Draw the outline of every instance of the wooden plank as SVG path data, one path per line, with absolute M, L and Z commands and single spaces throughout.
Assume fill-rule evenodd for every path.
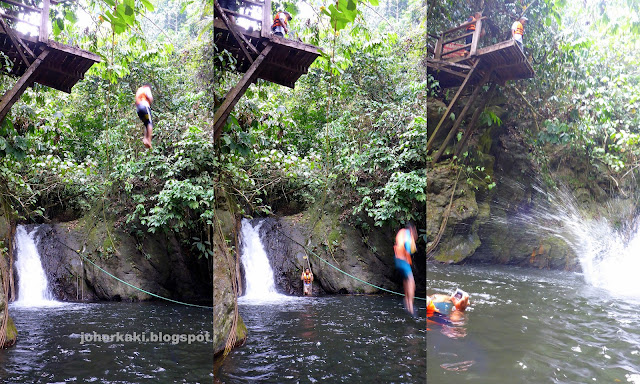
M 458 48 L 447 52 L 442 54 L 441 56 L 447 56 L 453 53 L 467 48 L 467 47 L 471 47 L 472 44 L 467 44 Z
M 13 20 L 17 22 L 24 23 L 34 27 L 39 27 L 39 26 L 30 22 L 26 21 L 23 19 L 17 16 L 12 15 L 7 13 L 0 13 L 0 17 L 1 17 Z
M 476 62 L 471 70 L 467 75 L 467 76 L 461 85 L 453 98 L 450 103 L 431 136 L 428 140 L 426 150 L 428 152 L 439 130 L 443 123 L 450 113 L 453 106 L 457 101 L 462 92 L 466 86 L 474 71 L 478 62 Z
M 12 88 L 5 93 L 0 101 L 0 122 L 4 119 L 13 105 L 18 99 L 24 91 L 33 81 L 34 75 L 40 66 L 42 62 L 47 56 L 49 54 L 49 50 L 45 49 L 29 67 Z
M 27 67 L 31 65 L 31 63 L 26 56 L 20 47 L 24 46 L 24 42 L 18 42 L 18 40 L 10 28 L 7 27 L 3 19 L 0 16 L 0 24 L 3 28 L 11 40 L 12 43 L 19 55 L 23 62 Z M 33 53 L 27 48 L 28 53 L 33 57 Z
M 435 57 L 434 55 L 435 60 L 440 60 L 442 57 L 443 44 L 442 43 L 443 40 L 442 37 L 437 40 L 435 48 Z
M 478 19 L 476 23 L 476 28 L 473 34 L 473 35 L 470 52 L 469 56 L 475 56 L 477 52 L 477 47 L 480 39 L 480 35 L 482 26 L 482 19 Z
M 275 66 L 275 67 L 298 73 L 302 74 L 307 73 L 308 69 L 308 65 L 307 67 L 301 65 L 291 64 L 291 62 L 287 60 L 282 60 L 277 57 L 273 57 L 275 58 L 267 60 L 270 66 Z
M 45 42 L 45 43 L 49 41 L 48 34 L 48 29 L 47 24 L 49 20 L 49 13 L 50 5 L 49 0 L 43 0 L 43 6 L 41 14 L 41 21 L 39 33 L 39 37 L 38 38 L 40 42 Z
M 263 21 L 261 25 L 261 31 L 260 33 L 261 37 L 269 38 L 272 35 L 271 30 L 272 21 L 271 23 L 271 0 L 265 0 L 263 7 Z
M 261 2 L 249 0 L 241 0 L 241 3 L 244 4 L 248 3 L 249 4 L 261 7 L 263 7 L 264 3 L 265 2 Z
M 468 65 L 453 63 L 452 62 L 443 60 L 427 59 L 427 63 L 431 63 L 440 64 L 450 67 L 460 68 L 462 70 L 469 70 L 473 67 L 472 66 Z
M 247 44 L 256 54 L 257 52 L 256 48 L 251 44 L 247 42 L 245 37 L 239 34 L 235 29 L 235 28 L 226 16 L 225 11 L 219 4 L 218 0 L 214 0 L 214 5 L 220 16 L 224 22 L 230 32 L 236 40 L 239 46 L 247 59 L 253 64 L 253 59 L 246 48 L 243 43 L 247 43 Z
M 449 73 L 458 77 L 466 78 L 467 77 L 467 73 L 458 72 L 439 66 L 437 67 L 432 67 L 436 70 L 439 71 L 443 71 Z
M 474 34 L 474 32 L 468 32 L 470 33 L 466 33 L 457 37 L 444 42 L 443 45 L 445 45 L 462 39 L 468 37 L 466 36 L 470 36 Z
M 454 126 L 450 129 L 449 133 L 445 139 L 437 153 L 433 156 L 432 163 L 435 164 L 439 159 L 444 152 L 448 144 L 451 140 L 455 134 L 468 110 L 474 102 L 483 86 L 490 78 L 492 72 L 488 72 L 484 77 L 482 81 L 477 85 L 472 94 L 455 121 Z
M 471 25 L 480 20 L 483 20 L 488 18 L 485 16 L 475 20 L 477 21 L 465 22 L 465 23 L 461 25 L 448 30 L 443 33 L 443 35 L 449 34 L 458 30 L 465 28 L 470 25 Z
M 225 13 L 229 13 L 237 16 L 238 17 L 246 18 L 247 19 L 257 22 L 261 24 L 264 21 L 261 19 L 259 19 L 255 17 L 247 15 L 231 10 L 225 8 L 221 8 Z
M 243 95 L 262 69 L 262 65 L 266 56 L 267 56 L 273 47 L 273 44 L 268 44 L 263 50 L 233 89 L 232 89 L 225 95 L 225 99 L 214 115 L 214 142 L 219 137 L 222 132 L 222 128 L 225 124 L 228 117 L 231 111 L 234 107 L 239 99 Z
M 476 124 L 479 117 L 481 113 L 485 108 L 488 102 L 493 97 L 496 88 L 496 84 L 492 83 L 486 95 L 483 99 L 480 107 L 476 109 L 472 117 L 471 121 L 469 125 L 465 131 L 464 135 L 461 140 L 458 144 L 454 153 L 454 155 L 459 157 L 462 151 L 466 147 L 467 142 L 475 131 Z
M 48 41 L 48 46 L 56 50 L 64 52 L 68 54 L 81 57 L 85 59 L 90 60 L 97 63 L 102 61 L 99 56 L 91 52 L 87 51 L 74 47 L 59 43 L 53 40 Z
M 24 9 L 28 12 L 30 11 L 40 13 L 42 9 L 21 3 L 11 0 L 0 0 L 2 2 L 12 5 L 20 7 Z

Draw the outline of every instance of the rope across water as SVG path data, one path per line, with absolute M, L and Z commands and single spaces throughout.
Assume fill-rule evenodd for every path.
M 140 291 L 157 298 L 178 304 L 195 307 L 209 309 L 213 309 L 213 307 L 183 302 L 167 298 L 153 293 L 133 285 L 115 276 L 102 268 L 81 253 L 59 240 L 57 239 L 55 240 L 77 254 L 104 273 L 122 283 L 130 287 Z
M 304 245 L 293 239 L 286 234 L 280 230 L 276 228 L 276 230 L 293 242 L 297 244 L 303 248 L 306 252 L 312 255 L 336 270 L 354 279 L 368 285 L 383 291 L 401 296 L 405 296 L 405 294 L 387 289 L 373 284 L 363 280 L 346 272 L 335 266 L 321 257 L 316 254 Z M 415 299 L 422 300 L 426 301 L 426 298 L 418 297 L 414 297 Z

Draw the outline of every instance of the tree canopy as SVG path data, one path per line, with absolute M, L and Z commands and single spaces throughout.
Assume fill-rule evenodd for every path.
M 274 4 L 274 10 L 283 7 L 294 14 L 292 27 L 303 41 L 318 46 L 323 54 L 312 64 L 308 74 L 300 78 L 292 90 L 262 81 L 251 87 L 235 108 L 220 140 L 216 143 L 218 178 L 214 181 L 218 198 L 234 202 L 246 214 L 267 214 L 275 212 L 294 212 L 330 203 L 342 213 L 341 218 L 366 228 L 371 225 L 398 225 L 409 220 L 424 223 L 426 163 L 424 149 L 426 142 L 426 71 L 423 65 L 425 16 L 424 2 L 415 0 L 382 2 L 341 0 L 335 3 L 311 2 L 313 13 L 307 17 L 299 17 L 294 3 Z M 216 51 L 214 61 L 221 69 L 214 74 L 216 108 L 225 93 L 239 77 L 227 52 Z

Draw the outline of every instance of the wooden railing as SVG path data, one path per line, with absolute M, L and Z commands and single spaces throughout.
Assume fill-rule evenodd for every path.
M 482 21 L 487 17 L 480 17 L 482 18 L 469 22 L 467 22 L 457 27 L 453 28 L 441 33 L 437 38 L 437 40 L 433 54 L 436 60 L 449 60 L 463 55 L 467 48 L 469 52 L 469 56 L 473 56 L 476 54 L 482 28 Z M 465 31 L 468 26 L 475 24 L 475 30 L 470 32 Z M 468 36 L 472 36 L 472 41 L 470 44 L 466 44 L 466 39 Z M 461 40 L 465 40 L 465 44 L 455 43 Z M 434 37 L 433 35 L 429 35 L 430 37 Z
M 271 33 L 270 27 L 271 25 L 271 0 L 265 0 L 261 1 L 255 0 L 238 0 L 238 10 L 233 10 L 222 8 L 222 9 L 228 16 L 232 16 L 235 18 L 243 18 L 260 25 L 260 33 L 261 37 L 269 37 Z M 256 9 L 260 8 L 261 17 L 258 17 L 251 15 L 251 11 Z
M 40 6 L 31 5 L 14 0 L 0 0 L 0 2 L 7 6 L 0 7 L 0 23 L 3 28 L 7 26 L 6 22 L 10 22 L 13 24 L 23 23 L 36 28 L 38 32 L 38 41 L 47 43 L 49 40 L 49 33 L 48 28 L 50 4 L 58 4 L 58 1 L 52 0 L 42 0 Z M 24 17 L 20 17 L 20 14 L 35 14 L 39 15 L 39 24 L 35 24 L 31 21 L 27 21 Z

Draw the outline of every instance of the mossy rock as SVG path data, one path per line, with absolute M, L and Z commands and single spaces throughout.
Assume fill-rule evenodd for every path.
M 1 347 L 3 348 L 7 348 L 12 346 L 16 344 L 18 335 L 18 332 L 14 322 L 10 315 L 8 319 L 6 331 L 6 335 L 5 344 Z

